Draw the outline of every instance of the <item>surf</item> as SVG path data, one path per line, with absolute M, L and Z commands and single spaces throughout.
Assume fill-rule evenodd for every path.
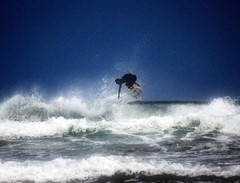
M 232 101 L 228 99 L 219 98 L 208 102 L 176 102 L 171 101 L 146 103 L 139 101 L 134 103 L 120 102 L 111 96 L 102 100 L 98 100 L 89 102 L 79 97 L 72 96 L 71 98 L 61 96 L 47 100 L 38 95 L 32 95 L 28 96 L 20 95 L 16 95 L 0 103 L 0 136 L 3 138 L 18 137 L 35 137 L 61 135 L 68 133 L 72 130 L 80 133 L 85 131 L 100 130 L 109 130 L 113 132 L 126 132 L 132 134 L 142 132 L 142 133 L 159 132 L 171 134 L 180 129 L 192 129 L 191 133 L 197 134 L 206 133 L 213 131 L 217 131 L 220 133 L 236 135 L 240 134 L 240 127 L 237 122 L 240 120 L 240 107 Z M 30 127 L 33 131 L 29 132 Z M 189 136 L 190 133 L 185 136 Z
M 91 100 L 79 95 L 60 95 L 46 98 L 39 94 L 17 94 L 3 100 L 0 104 L 0 146 L 1 150 L 0 157 L 0 181 L 22 182 L 26 181 L 43 182 L 59 182 L 84 181 L 93 182 L 119 180 L 125 181 L 134 180 L 138 181 L 173 180 L 203 181 L 207 180 L 214 181 L 218 180 L 225 181 L 239 180 L 239 163 L 240 106 L 234 101 L 228 98 L 217 98 L 207 102 L 185 101 L 135 101 L 123 94 L 121 100 L 117 100 L 117 95 L 108 95 Z
M 18 162 L 1 162 L 0 171 L 0 178 L 2 182 L 15 181 L 29 181 L 46 182 L 50 181 L 59 182 L 72 181 L 76 180 L 81 181 L 96 181 L 100 178 L 104 177 L 108 177 L 123 173 L 127 180 L 128 175 L 140 175 L 152 178 L 155 175 L 174 175 L 180 177 L 185 177 L 185 179 L 191 179 L 196 180 L 201 178 L 201 176 L 212 177 L 211 179 L 221 180 L 228 180 L 229 177 L 240 174 L 240 165 L 230 166 L 224 168 L 218 167 L 214 167 L 197 164 L 197 165 L 176 163 L 172 164 L 166 161 L 160 161 L 158 162 L 153 160 L 141 159 L 132 157 L 114 156 L 103 157 L 97 155 L 90 158 L 77 160 L 59 158 L 48 162 L 28 161 L 20 163 Z M 238 180 L 238 176 L 233 179 Z

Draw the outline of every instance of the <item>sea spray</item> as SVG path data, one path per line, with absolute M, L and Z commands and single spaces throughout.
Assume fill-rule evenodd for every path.
M 38 95 L 25 95 L 17 94 L 0 103 L 0 182 L 22 182 L 26 181 L 43 182 L 100 181 L 111 181 L 120 177 L 121 181 L 134 180 L 141 181 L 146 180 L 155 181 L 159 179 L 181 181 L 187 180 L 192 181 L 239 181 L 240 161 L 239 151 L 240 145 L 240 106 L 228 99 L 218 98 L 206 103 L 187 102 L 159 101 L 148 103 L 129 103 L 129 98 L 124 95 L 122 99 L 118 100 L 116 95 L 108 96 L 104 98 L 98 98 L 92 101 L 80 96 L 57 96 L 47 99 Z

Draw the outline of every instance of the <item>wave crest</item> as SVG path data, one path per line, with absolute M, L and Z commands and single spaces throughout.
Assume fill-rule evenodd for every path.
M 72 97 L 68 98 L 64 97 L 59 97 L 46 101 L 44 101 L 42 97 L 38 95 L 25 96 L 23 95 L 16 95 L 7 100 L 0 104 L 0 119 L 7 119 L 15 121 L 45 121 L 52 117 L 63 117 L 67 119 L 77 119 L 81 118 L 100 119 L 105 116 L 108 115 L 109 111 L 107 103 L 97 102 L 98 101 L 89 103 L 85 101 L 79 97 Z
M 30 181 L 45 182 L 49 181 L 60 182 L 74 180 L 79 180 L 83 181 L 90 180 L 96 180 L 103 176 L 112 176 L 117 173 L 125 173 L 129 175 L 134 174 L 140 174 L 148 176 L 169 174 L 170 175 L 185 176 L 189 177 L 210 176 L 222 177 L 226 178 L 234 176 L 239 176 L 240 172 L 240 165 L 222 167 L 216 166 L 207 166 L 198 164 L 194 165 L 190 164 L 172 163 L 165 161 L 156 161 L 152 160 L 148 161 L 136 158 L 131 157 L 113 156 L 104 157 L 100 156 L 94 156 L 87 159 L 76 160 L 59 158 L 48 162 L 29 161 L 23 162 L 1 162 L 0 171 L 0 177 L 1 181 L 5 182 L 20 181 Z
M 224 99 L 220 98 L 206 104 L 162 104 L 140 105 L 129 105 L 124 101 L 119 101 L 116 96 L 112 96 L 103 99 L 90 102 L 85 101 L 79 97 L 58 97 L 47 101 L 36 95 L 28 96 L 16 95 L 0 104 L 0 133 L 2 138 L 13 137 L 19 138 L 22 137 L 39 137 L 81 133 L 85 130 L 109 130 L 113 133 L 153 133 L 157 132 L 160 134 L 168 133 L 175 134 L 179 132 L 186 135 L 208 133 L 214 131 L 227 134 L 240 135 L 240 130 L 239 122 L 240 118 L 240 108 L 228 99 Z

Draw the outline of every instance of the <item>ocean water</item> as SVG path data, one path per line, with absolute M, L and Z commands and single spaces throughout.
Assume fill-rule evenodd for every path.
M 218 98 L 205 103 L 197 102 L 180 102 L 176 101 L 154 102 L 130 102 L 116 99 L 116 95 L 92 101 L 85 100 L 80 97 L 57 97 L 46 100 L 38 95 L 26 95 L 18 94 L 4 100 L 0 104 L 0 182 L 240 182 L 240 106 L 230 99 Z

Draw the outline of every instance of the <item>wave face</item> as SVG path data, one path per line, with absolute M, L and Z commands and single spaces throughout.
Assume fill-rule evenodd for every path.
M 236 181 L 240 180 L 240 106 L 229 99 L 217 98 L 208 103 L 167 101 L 163 102 L 134 102 L 128 103 L 129 99 L 117 100 L 115 95 L 92 101 L 76 96 L 45 99 L 38 95 L 22 95 L 18 94 L 0 103 L 0 182 L 26 182 L 30 181 L 39 182 L 67 182 L 86 181 L 90 182 L 143 181 L 149 182 L 164 181 L 182 181 L 195 182 Z

